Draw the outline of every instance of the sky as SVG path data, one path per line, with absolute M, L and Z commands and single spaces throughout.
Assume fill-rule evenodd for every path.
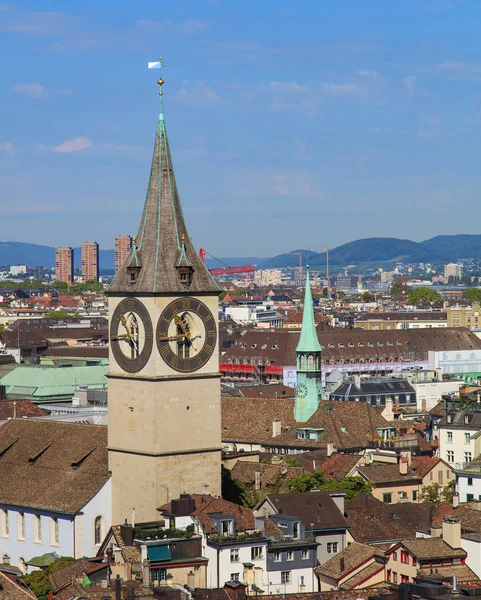
M 76 246 L 93 238 L 104 248 L 112 248 L 115 234 L 136 234 L 145 197 L 158 113 L 157 71 L 147 69 L 147 62 L 164 58 L 164 110 L 178 186 L 189 230 L 195 245 L 217 256 L 270 256 L 297 248 L 320 250 L 361 238 L 392 236 L 421 241 L 439 234 L 479 233 L 481 108 L 480 0 L 154 0 L 83 0 L 0 2 L 0 191 L 0 240 Z

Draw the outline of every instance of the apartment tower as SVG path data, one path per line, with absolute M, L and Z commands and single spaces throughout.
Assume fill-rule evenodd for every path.
M 132 246 L 132 237 L 126 234 L 122 234 L 115 237 L 115 273 L 117 273 L 122 265 L 126 260 Z
M 88 281 L 98 281 L 99 277 L 99 247 L 97 242 L 91 241 L 82 243 L 82 282 L 85 283 Z
M 74 271 L 73 264 L 73 259 L 74 253 L 72 247 L 68 247 L 64 246 L 56 249 L 56 281 L 61 281 L 70 284 L 73 282 L 73 275 Z

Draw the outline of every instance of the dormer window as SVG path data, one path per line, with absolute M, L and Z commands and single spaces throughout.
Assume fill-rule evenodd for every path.
M 129 283 L 132 285 L 137 283 L 138 278 L 141 267 L 137 266 L 130 266 L 126 268 L 128 269 L 127 270 L 129 281 Z
M 178 275 L 179 281 L 184 289 L 189 290 L 192 283 L 192 279 L 194 270 L 191 266 L 185 265 L 176 267 Z

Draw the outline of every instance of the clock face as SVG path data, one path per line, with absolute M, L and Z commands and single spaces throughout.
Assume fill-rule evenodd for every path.
M 112 316 L 110 327 L 110 345 L 114 357 L 119 366 L 128 373 L 137 373 L 145 366 L 149 359 L 153 348 L 153 326 L 147 309 L 140 301 L 134 298 L 126 298 L 118 304 Z
M 299 384 L 296 389 L 296 396 L 299 398 L 304 398 L 306 397 L 308 393 L 308 389 L 306 385 L 304 384 Z
M 212 314 L 206 305 L 197 299 L 187 297 L 178 299 L 170 303 L 162 313 L 157 324 L 156 339 L 159 352 L 165 362 L 174 370 L 186 373 L 196 371 L 207 363 L 214 351 L 217 338 L 216 324 Z

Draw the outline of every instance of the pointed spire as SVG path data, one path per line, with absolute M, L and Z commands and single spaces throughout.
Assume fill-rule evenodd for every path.
M 295 352 L 321 352 L 321 347 L 318 340 L 315 324 L 313 305 L 310 283 L 309 265 L 306 268 L 306 277 L 304 303 L 301 333 L 297 347 Z
M 118 272 L 109 289 L 109 293 L 134 293 L 151 294 L 162 293 L 169 294 L 186 292 L 186 284 L 181 282 L 179 267 L 188 265 L 191 271 L 188 289 L 190 293 L 205 292 L 218 293 L 219 289 L 195 250 L 186 228 L 176 184 L 165 124 L 162 101 L 162 92 L 163 78 L 158 81 L 160 88 L 161 104 L 147 193 L 139 230 L 131 251 L 126 261 Z

